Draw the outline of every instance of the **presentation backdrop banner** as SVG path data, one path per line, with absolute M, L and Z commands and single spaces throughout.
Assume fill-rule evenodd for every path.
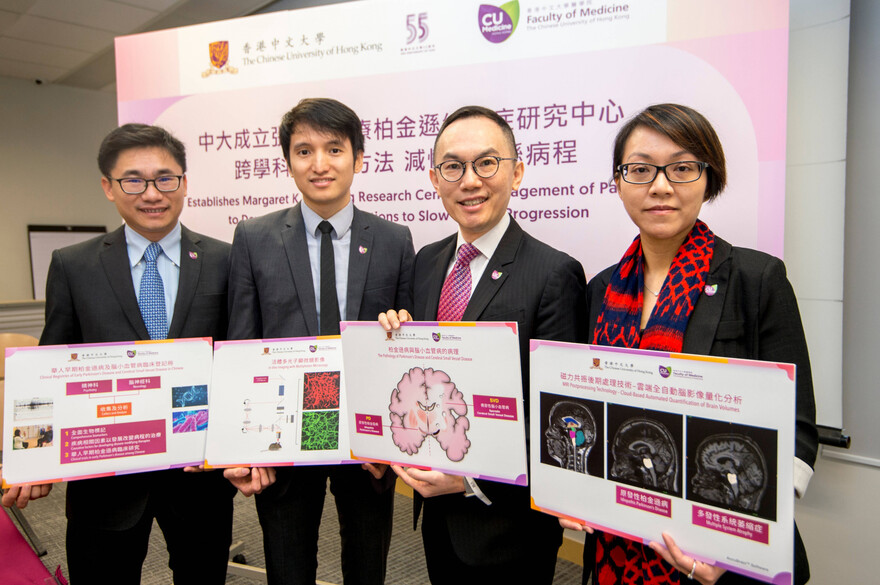
M 612 180 L 611 153 L 613 138 L 624 120 L 652 103 L 680 102 L 705 113 L 719 133 L 727 156 L 729 187 L 701 216 L 717 234 L 736 244 L 783 255 L 788 26 L 788 0 L 654 0 L 553 2 L 522 0 L 503 3 L 368 0 L 263 15 L 118 38 L 116 44 L 119 121 L 163 124 L 187 144 L 189 189 L 182 220 L 191 229 L 230 241 L 237 222 L 296 204 L 301 195 L 287 172 L 276 130 L 282 115 L 304 97 L 333 97 L 351 106 L 361 118 L 366 139 L 364 168 L 352 186 L 354 203 L 360 208 L 411 227 L 417 248 L 455 230 L 428 178 L 434 139 L 445 117 L 461 105 L 478 104 L 497 110 L 512 126 L 526 171 L 522 186 L 512 196 L 508 211 L 531 234 L 581 260 L 589 277 L 618 259 L 636 233 L 619 200 Z

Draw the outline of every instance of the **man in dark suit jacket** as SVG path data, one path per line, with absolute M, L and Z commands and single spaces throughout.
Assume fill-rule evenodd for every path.
M 542 243 L 525 233 L 506 211 L 512 191 L 521 185 L 525 165 L 516 159 L 514 134 L 505 120 L 487 108 L 472 106 L 459 109 L 446 119 L 436 139 L 431 179 L 449 215 L 458 223 L 459 233 L 420 249 L 413 266 L 413 313 L 390 311 L 379 319 L 389 329 L 404 320 L 446 320 L 445 310 L 438 314 L 445 284 L 457 269 L 456 251 L 470 243 L 480 251 L 470 263 L 470 294 L 461 321 L 518 321 L 525 410 L 528 414 L 529 338 L 582 342 L 586 340 L 585 278 L 581 265 L 569 256 Z M 397 466 L 393 467 L 400 477 L 417 491 L 416 512 L 423 501 L 422 533 L 431 583 L 552 583 L 562 532 L 556 518 L 531 510 L 528 488 Z
M 165 294 L 164 329 L 152 338 L 225 337 L 229 244 L 191 232 L 179 222 L 187 187 L 184 145 L 163 128 L 129 123 L 111 132 L 101 143 L 98 159 L 104 193 L 115 204 L 126 225 L 108 234 L 53 252 L 47 280 L 45 327 L 39 342 L 44 345 L 151 340 L 139 306 L 140 284 L 147 269 L 144 250 L 154 241 L 162 247 L 156 262 Z M 224 584 L 232 526 L 232 498 L 235 493 L 219 473 L 185 473 L 182 469 L 69 482 L 67 489 L 67 551 L 70 576 L 75 583 L 139 584 L 154 517 L 165 535 L 175 584 Z M 25 504 L 28 494 L 20 492 L 4 496 L 4 504 L 11 504 L 12 495 Z
M 389 306 L 410 306 L 409 277 L 414 253 L 410 230 L 353 207 L 350 190 L 354 175 L 362 169 L 364 141 L 360 119 L 350 108 L 332 99 L 305 99 L 284 116 L 278 131 L 284 156 L 303 199 L 294 207 L 242 222 L 236 227 L 231 258 L 229 294 L 229 339 L 308 337 L 339 333 L 340 316 L 348 320 L 372 320 Z M 336 501 L 342 541 L 342 569 L 345 583 L 383 584 L 391 534 L 394 474 L 383 466 L 353 465 L 229 469 L 225 475 L 247 495 L 257 493 L 257 508 L 264 535 L 269 584 L 315 584 L 318 534 L 328 477 Z

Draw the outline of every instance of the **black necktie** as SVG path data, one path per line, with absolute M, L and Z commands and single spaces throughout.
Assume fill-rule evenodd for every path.
M 340 318 L 336 287 L 334 254 L 331 236 L 332 226 L 328 221 L 324 220 L 319 224 L 318 228 L 322 232 L 321 245 L 320 276 L 320 335 L 336 335 L 340 333 L 339 324 Z

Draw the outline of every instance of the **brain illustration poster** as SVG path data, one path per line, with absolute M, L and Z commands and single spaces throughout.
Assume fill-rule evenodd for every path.
M 374 322 L 345 322 L 341 331 L 348 382 L 352 456 L 356 458 L 438 470 L 449 473 L 525 485 L 527 480 L 522 384 L 516 323 L 463 323 L 454 325 L 433 323 L 406 323 L 397 331 L 387 332 Z
M 349 437 L 346 418 L 345 375 L 342 369 L 342 352 L 339 337 L 330 337 L 216 342 L 213 376 L 216 400 L 211 402 L 212 425 L 208 438 L 205 459 L 210 466 L 332 464 L 349 460 Z
M 660 541 L 663 530 L 670 533 L 683 551 L 695 558 L 771 583 L 792 583 L 795 369 L 794 365 L 540 341 L 531 341 L 530 364 L 531 491 L 534 508 L 559 516 L 576 519 L 599 529 L 642 542 Z
M 209 419 L 208 405 L 212 362 L 211 338 L 153 342 L 149 341 L 12 348 L 6 350 L 6 379 L 4 404 L 3 479 L 6 484 L 61 481 L 198 464 L 203 458 Z

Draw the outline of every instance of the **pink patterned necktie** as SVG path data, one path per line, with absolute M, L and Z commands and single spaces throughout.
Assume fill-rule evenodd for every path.
M 467 306 L 471 293 L 472 278 L 469 264 L 480 252 L 476 247 L 468 243 L 464 243 L 459 248 L 455 265 L 443 284 L 438 309 L 438 321 L 460 321 Z

